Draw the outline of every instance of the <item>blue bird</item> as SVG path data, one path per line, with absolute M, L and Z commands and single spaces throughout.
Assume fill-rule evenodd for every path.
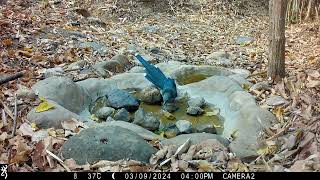
M 145 60 L 138 54 L 135 55 L 135 56 L 142 64 L 145 67 L 146 73 L 145 77 L 152 83 L 161 90 L 160 91 L 160 92 L 162 96 L 164 104 L 171 103 L 173 103 L 175 99 L 177 96 L 177 92 L 176 85 L 174 80 L 170 78 L 167 78 L 163 73 L 158 67 L 156 67 Z

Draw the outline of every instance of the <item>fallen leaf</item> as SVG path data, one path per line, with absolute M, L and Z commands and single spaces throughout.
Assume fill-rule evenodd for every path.
M 74 120 L 70 119 L 72 120 L 66 120 L 61 123 L 62 127 L 67 130 L 71 130 L 73 133 L 78 126 L 78 122 Z
M 2 43 L 4 46 L 11 46 L 13 43 L 11 38 L 7 38 L 3 40 Z
M 260 155 L 270 155 L 274 154 L 277 150 L 277 146 L 275 145 L 270 145 L 268 146 L 267 146 L 263 148 L 258 149 L 257 153 Z
M 33 155 L 32 156 L 32 162 L 41 170 L 45 170 L 45 167 L 47 162 L 45 156 L 46 155 L 44 143 L 43 141 L 40 141 L 36 144 Z
M 18 130 L 19 134 L 20 132 L 22 136 L 28 136 L 32 137 L 34 134 L 33 128 L 27 123 L 22 123 L 24 124 L 21 124 Z
M 48 132 L 49 136 L 56 137 L 57 137 L 57 133 L 53 128 L 49 128 L 51 129 L 48 129 Z
M 46 99 L 42 98 L 40 98 L 42 102 L 42 103 L 39 104 L 35 109 L 35 110 L 37 113 L 47 111 L 54 108 L 55 106 L 47 101 Z
M 25 143 L 20 141 L 19 141 L 15 143 L 17 144 L 16 145 L 13 149 L 17 150 L 16 151 L 16 153 L 11 160 L 11 163 L 19 163 L 27 161 L 29 158 L 29 156 L 33 149 Z
M 3 132 L 0 136 L 0 142 L 1 142 L 7 139 L 8 137 L 8 136 L 7 132 Z

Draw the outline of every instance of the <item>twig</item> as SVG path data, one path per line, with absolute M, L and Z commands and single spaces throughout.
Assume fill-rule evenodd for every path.
M 260 157 L 262 158 L 262 162 L 263 162 L 267 169 L 267 171 L 272 172 L 272 170 L 270 166 L 266 161 L 264 157 L 265 156 Z
M 5 111 L 6 110 L 2 109 L 2 120 L 5 127 L 7 124 L 7 120 L 6 116 Z
M 0 85 L 1 85 L 10 81 L 17 79 L 21 77 L 23 77 L 24 73 L 23 72 L 19 72 L 19 73 L 14 74 L 7 77 L 1 78 L 0 79 Z
M 55 159 L 65 168 L 67 172 L 71 172 L 71 171 L 64 163 L 60 158 L 48 150 L 46 148 L 46 152 Z
M 12 137 L 14 137 L 16 132 L 17 124 L 17 95 L 15 92 L 14 96 L 15 100 L 14 104 L 15 102 L 14 107 L 14 117 L 13 121 L 14 123 L 13 124 Z
M 1 100 L 0 99 L 0 103 L 1 103 L 3 107 L 5 112 L 9 115 L 11 119 L 14 119 L 13 113 L 11 111 L 8 106 L 6 106 L 4 102 Z

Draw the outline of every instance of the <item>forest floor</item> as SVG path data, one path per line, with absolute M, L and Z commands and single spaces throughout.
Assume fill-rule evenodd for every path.
M 12 171 L 39 171 L 38 165 L 42 163 L 42 170 L 51 171 L 61 171 L 65 169 L 53 158 L 31 141 L 32 131 L 27 126 L 26 113 L 40 102 L 23 98 L 18 98 L 17 127 L 17 134 L 12 138 L 15 99 L 14 95 L 20 85 L 30 88 L 33 84 L 42 79 L 45 69 L 56 67 L 63 67 L 73 62 L 86 58 L 93 62 L 111 58 L 117 54 L 129 54 L 128 49 L 135 48 L 154 61 L 163 61 L 172 60 L 181 61 L 191 64 L 212 64 L 205 58 L 212 53 L 218 51 L 225 51 L 236 56 L 235 62 L 224 66 L 249 70 L 251 74 L 248 80 L 254 84 L 264 82 L 271 84 L 270 88 L 252 91 L 248 89 L 256 98 L 258 104 L 274 113 L 278 120 L 273 126 L 265 131 L 264 135 L 266 146 L 259 157 L 251 162 L 234 161 L 237 165 L 225 167 L 222 171 L 320 171 L 320 165 L 320 64 L 320 22 L 311 22 L 288 25 L 286 31 L 286 77 L 280 83 L 269 83 L 266 74 L 268 47 L 268 10 L 259 3 L 236 4 L 230 3 L 225 3 L 215 0 L 196 6 L 161 5 L 155 6 L 134 2 L 130 4 L 112 3 L 108 1 L 92 4 L 85 1 L 81 4 L 71 1 L 45 1 L 20 0 L 12 2 L 10 1 L 0 6 L 0 78 L 18 72 L 25 72 L 25 77 L 1 85 L 0 94 L 0 106 L 2 110 L 2 119 L 0 123 L 0 163 L 9 163 Z M 107 53 L 103 56 L 95 54 L 87 49 L 80 49 L 73 46 L 74 37 L 61 36 L 43 33 L 48 31 L 53 32 L 61 29 L 89 35 L 92 42 L 103 42 L 107 48 Z M 266 99 L 273 94 L 281 96 L 288 102 L 279 106 L 266 106 Z M 56 133 L 50 133 L 54 138 L 51 149 L 58 151 L 65 139 L 57 138 Z M 234 41 L 241 36 L 254 37 L 254 42 L 246 44 L 238 44 Z M 148 53 L 151 48 L 159 48 L 163 55 L 159 57 Z M 91 167 L 81 167 L 74 164 L 64 162 L 70 165 L 70 169 L 87 170 Z

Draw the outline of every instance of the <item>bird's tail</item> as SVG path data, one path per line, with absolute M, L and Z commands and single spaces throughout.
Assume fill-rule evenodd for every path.
M 135 56 L 142 64 L 145 67 L 146 71 L 146 75 L 145 77 L 156 86 L 160 88 L 161 89 L 163 89 L 164 84 L 167 79 L 160 69 L 156 67 L 148 62 L 141 56 L 138 54 L 135 55 Z

